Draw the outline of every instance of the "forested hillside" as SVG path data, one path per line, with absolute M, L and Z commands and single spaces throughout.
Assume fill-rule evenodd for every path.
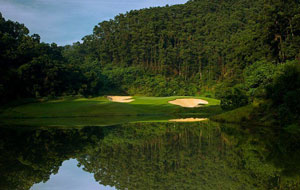
M 88 62 L 95 61 L 101 65 L 104 75 L 108 77 L 113 84 L 129 94 L 169 95 L 173 93 L 181 95 L 191 95 L 203 92 L 206 87 L 212 87 L 225 80 L 238 80 L 231 83 L 239 83 L 243 81 L 242 70 L 249 65 L 262 60 L 276 64 L 299 58 L 300 35 L 299 3 L 295 1 L 275 1 L 249 1 L 241 0 L 237 1 L 203 0 L 200 1 L 191 1 L 183 5 L 134 11 L 116 16 L 114 20 L 106 21 L 98 24 L 94 29 L 93 34 L 83 38 L 83 44 L 74 47 L 72 55 L 85 51 L 84 59 Z M 77 59 L 72 56 L 68 59 L 72 62 L 83 62 L 82 58 Z
M 159 96 L 204 94 L 223 99 L 222 104 L 223 109 L 231 109 L 247 104 L 257 98 L 267 98 L 278 101 L 280 98 L 282 104 L 293 105 L 298 102 L 287 103 L 288 98 L 282 96 L 296 97 L 299 91 L 300 31 L 300 4 L 298 0 L 192 0 L 183 5 L 170 6 L 137 10 L 118 15 L 112 20 L 102 22 L 95 26 L 93 33 L 84 37 L 83 41 L 62 47 L 52 44 L 41 43 L 38 35 L 29 35 L 29 30 L 23 25 L 16 22 L 8 21 L 0 15 L 0 61 L 1 65 L 0 82 L 0 92 L 1 100 L 5 101 L 19 98 L 72 95 L 93 96 L 107 94 L 122 94 Z M 298 106 L 295 112 L 300 112 Z M 281 108 L 285 110 L 291 108 Z

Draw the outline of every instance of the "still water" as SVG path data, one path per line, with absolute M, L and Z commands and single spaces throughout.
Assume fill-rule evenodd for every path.
M 102 185 L 96 182 L 94 178 L 92 173 L 90 173 L 83 171 L 81 167 L 80 169 L 77 165 L 78 165 L 78 161 L 74 159 L 69 159 L 71 160 L 64 161 L 57 174 L 53 174 L 51 175 L 49 180 L 45 183 L 42 182 L 34 185 L 31 188 L 31 190 L 68 190 L 66 189 L 75 190 L 91 189 L 112 190 L 116 190 L 116 188 Z
M 36 128 L 16 127 L 0 127 L 0 134 L 0 189 L 11 190 L 88 190 L 92 189 L 111 190 L 192 190 L 205 189 L 239 190 L 300 189 L 300 171 L 299 140 L 294 135 L 254 126 L 249 127 L 232 125 L 225 125 L 207 121 L 191 123 L 138 123 L 101 127 L 63 128 L 40 127 Z

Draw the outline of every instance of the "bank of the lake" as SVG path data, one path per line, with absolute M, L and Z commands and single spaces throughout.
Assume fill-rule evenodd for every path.
M 250 104 L 232 110 L 226 111 L 222 113 L 214 115 L 210 118 L 211 120 L 222 123 L 242 124 L 245 125 L 256 125 L 268 127 L 272 126 L 279 127 L 283 125 L 275 118 L 278 118 L 277 114 L 276 109 L 272 109 L 272 105 L 271 101 L 265 100 L 255 100 Z

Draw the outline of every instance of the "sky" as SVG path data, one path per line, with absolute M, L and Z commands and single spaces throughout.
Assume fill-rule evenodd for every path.
M 36 33 L 41 36 L 41 41 L 49 43 L 53 42 L 62 45 L 71 44 L 80 40 L 85 36 L 91 34 L 95 25 L 102 21 L 112 19 L 117 15 L 121 13 L 126 13 L 127 11 L 145 8 L 169 5 L 180 4 L 187 2 L 187 0 L 0 0 L 0 11 L 5 19 L 9 19 L 13 21 L 17 21 L 24 24 L 29 29 L 31 34 Z

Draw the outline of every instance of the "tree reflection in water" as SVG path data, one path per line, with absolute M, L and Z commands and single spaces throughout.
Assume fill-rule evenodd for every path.
M 28 129 L 12 128 L 0 128 L 1 142 L 0 170 L 1 189 L 9 189 L 28 190 L 35 183 L 46 182 L 51 174 L 57 173 L 62 162 L 71 158 L 76 159 L 85 171 L 92 173 L 94 177 L 100 184 L 113 186 L 117 189 L 141 190 L 146 189 L 237 189 L 299 189 L 299 145 L 297 136 L 274 131 L 263 131 L 258 127 L 251 127 L 252 131 L 240 126 L 226 125 L 210 122 L 201 122 L 197 123 L 143 123 L 127 124 L 105 127 L 91 127 L 67 129 L 51 128 Z

